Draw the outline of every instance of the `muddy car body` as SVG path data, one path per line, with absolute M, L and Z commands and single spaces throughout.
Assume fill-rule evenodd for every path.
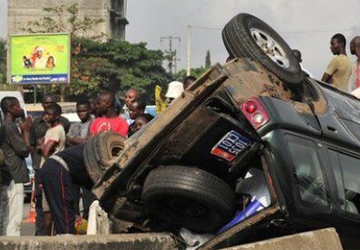
M 360 205 L 360 153 L 360 100 L 324 83 L 305 77 L 301 81 L 289 82 L 289 77 L 280 77 L 257 60 L 246 58 L 237 58 L 223 65 L 216 65 L 194 83 L 161 114 L 143 129 L 125 142 L 125 147 L 115 159 L 115 164 L 101 171 L 95 170 L 96 166 L 88 167 L 88 171 L 96 183 L 92 191 L 101 201 L 103 206 L 114 218 L 143 225 L 145 220 L 150 219 L 147 230 L 168 230 L 174 232 L 182 226 L 196 231 L 216 234 L 201 248 L 206 249 L 223 247 L 296 232 L 334 226 L 342 239 L 345 247 L 354 247 L 359 233 L 360 219 L 358 212 Z M 250 203 L 245 199 L 249 194 L 244 188 L 248 173 L 255 169 L 263 174 L 263 183 L 253 182 L 254 187 L 265 186 L 263 191 L 269 198 L 263 209 L 231 226 L 219 231 L 224 226 L 240 211 L 244 210 Z M 250 194 L 251 200 L 262 198 Z
M 252 59 L 236 59 L 222 66 L 218 65 L 197 81 L 162 114 L 139 133 L 127 141 L 125 148 L 113 166 L 107 170 L 94 188 L 94 192 L 105 204 L 111 200 L 117 201 L 110 211 L 121 219 L 131 219 L 121 210 L 128 205 L 131 209 L 140 208 L 138 215 L 147 208 L 142 199 L 144 183 L 151 171 L 169 166 L 182 166 L 187 169 L 200 169 L 218 177 L 229 185 L 235 194 L 237 182 L 252 168 L 261 169 L 265 174 L 269 193 L 271 194 L 271 204 L 263 210 L 243 222 L 236 225 L 213 239 L 221 239 L 221 235 L 238 232 L 253 230 L 263 237 L 262 230 L 272 228 L 272 234 L 284 234 L 296 231 L 335 226 L 339 232 L 356 232 L 360 222 L 360 217 L 357 213 L 359 186 L 356 181 L 356 162 L 360 162 L 359 150 L 360 128 L 360 104 L 359 100 L 332 87 L 308 78 L 303 83 L 301 88 L 292 89 Z M 233 158 L 212 153 L 213 149 L 232 130 L 248 139 L 246 147 Z M 237 236 L 237 241 L 248 242 L 251 238 Z M 257 113 L 262 113 L 262 117 L 252 120 Z M 346 197 L 346 192 L 352 191 L 351 197 Z M 341 162 L 351 162 L 347 167 Z

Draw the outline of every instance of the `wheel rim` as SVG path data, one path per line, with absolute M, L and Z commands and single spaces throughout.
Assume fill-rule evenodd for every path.
M 290 64 L 289 60 L 286 54 L 279 44 L 270 35 L 263 31 L 255 28 L 251 28 L 250 31 L 252 37 L 256 43 L 264 52 L 269 58 L 281 67 L 284 68 L 288 68 Z
M 124 149 L 125 148 L 121 145 L 122 146 L 114 146 L 111 148 L 111 152 L 109 153 L 111 153 L 111 157 L 114 158 L 118 157 L 122 152 Z

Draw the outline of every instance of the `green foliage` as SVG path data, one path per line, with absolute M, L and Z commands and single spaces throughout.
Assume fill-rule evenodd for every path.
M 81 44 L 81 52 L 73 57 L 72 70 L 72 84 L 68 86 L 66 92 L 69 96 L 82 95 L 91 96 L 101 91 L 106 90 L 121 94 L 131 87 L 138 88 L 148 102 L 154 102 L 154 97 L 153 95 L 156 83 L 163 86 L 169 81 L 169 77 L 162 66 L 163 54 L 160 50 L 148 50 L 145 43 L 131 44 L 125 41 L 110 41 L 103 43 L 96 42 L 89 39 L 77 39 L 75 44 Z
M 0 84 L 2 84 L 6 83 L 7 67 L 7 45 L 5 40 L 1 39 L 0 40 Z
M 204 67 L 200 67 L 198 68 L 192 68 L 190 72 L 191 72 L 191 75 L 197 78 L 198 78 L 206 72 L 209 69 Z M 179 71 L 173 76 L 174 80 L 177 80 L 183 82 L 183 81 L 186 76 L 186 70 L 184 69 Z
M 17 90 L 17 86 L 11 85 L 7 83 L 7 44 L 6 40 L 2 39 L 0 39 L 0 90 Z
M 211 51 L 207 50 L 205 60 L 205 68 L 207 68 L 207 69 L 211 67 L 211 57 L 210 52 Z
M 192 69 L 192 71 L 191 71 L 193 76 L 197 78 L 198 78 L 205 73 L 205 72 L 209 69 L 204 67 L 200 67 L 198 68 Z
M 210 52 L 208 49 L 206 54 L 205 61 L 205 67 L 193 68 L 192 67 L 189 74 L 195 77 L 198 78 L 208 70 L 211 66 L 211 57 Z M 176 80 L 183 82 L 183 81 L 187 74 L 185 69 L 178 71 L 175 75 L 174 73 L 173 79 Z
M 82 97 L 90 97 L 95 95 L 101 91 L 109 91 L 123 95 L 125 91 L 131 87 L 138 88 L 150 104 L 154 102 L 154 93 L 155 85 L 158 84 L 162 86 L 166 85 L 170 78 L 162 66 L 164 56 L 162 52 L 158 50 L 148 50 L 145 43 L 133 44 L 123 41 L 110 41 L 99 43 L 105 38 L 103 34 L 89 37 L 89 32 L 98 24 L 105 20 L 99 19 L 94 19 L 87 17 L 80 19 L 78 16 L 78 4 L 74 4 L 67 7 L 63 4 L 50 7 L 44 9 L 47 15 L 38 21 L 28 23 L 27 28 L 22 30 L 31 33 L 45 33 L 68 32 L 71 34 L 72 53 L 71 80 L 71 84 L 66 86 L 63 92 L 66 101 L 75 101 Z M 64 16 L 68 16 L 67 23 L 63 21 Z M 61 91 L 58 85 L 54 90 Z

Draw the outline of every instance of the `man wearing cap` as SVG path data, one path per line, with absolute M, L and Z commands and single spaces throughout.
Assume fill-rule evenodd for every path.
M 181 94 L 184 90 L 184 84 L 178 81 L 173 81 L 168 84 L 168 89 L 166 95 L 165 93 L 166 101 L 167 105 L 169 106 L 174 99 L 181 95 Z
M 44 50 L 42 47 L 37 47 L 36 50 L 36 55 L 35 62 L 33 64 L 35 69 L 45 69 L 46 67 L 47 59 L 43 56 Z

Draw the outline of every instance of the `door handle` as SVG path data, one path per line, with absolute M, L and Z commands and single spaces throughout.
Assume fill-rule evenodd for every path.
M 333 127 L 329 126 L 327 126 L 327 130 L 332 132 L 335 133 L 337 132 L 337 129 Z

